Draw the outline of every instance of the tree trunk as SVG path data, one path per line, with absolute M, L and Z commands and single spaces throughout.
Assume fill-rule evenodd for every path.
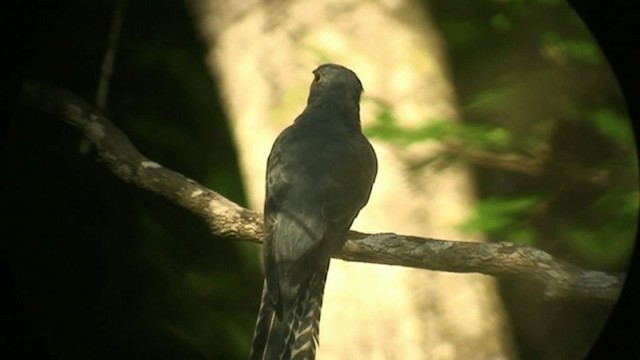
M 251 208 L 262 209 L 266 160 L 273 140 L 304 108 L 313 69 L 325 62 L 339 63 L 356 71 L 365 88 L 361 111 L 364 129 L 375 117 L 381 100 L 389 106 L 402 125 L 412 126 L 434 118 L 456 118 L 454 93 L 447 76 L 439 39 L 424 9 L 414 3 L 403 0 L 374 2 L 359 0 L 344 2 L 274 1 L 233 2 L 218 0 L 190 0 L 192 13 L 204 38 L 210 45 L 209 64 L 221 87 L 238 149 Z M 345 262 L 333 259 L 328 277 L 322 314 L 318 358 L 323 359 L 489 359 L 514 358 L 509 332 L 493 279 L 479 275 L 458 275 L 387 266 Z M 437 172 L 426 170 L 409 177 L 402 162 L 416 154 L 435 151 L 432 145 L 414 145 L 400 149 L 374 139 L 373 144 L 379 157 L 379 173 L 369 202 L 354 223 L 353 229 L 370 232 L 390 232 L 453 239 L 461 238 L 454 227 L 466 217 L 473 202 L 473 192 L 467 170 L 459 164 Z

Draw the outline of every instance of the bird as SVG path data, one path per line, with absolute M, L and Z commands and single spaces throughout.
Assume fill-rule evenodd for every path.
M 265 277 L 260 307 L 252 341 L 250 358 L 266 360 L 314 359 L 319 342 L 319 325 L 324 288 L 331 255 L 339 251 L 345 244 L 348 231 L 359 212 L 368 202 L 378 169 L 376 154 L 371 144 L 363 134 L 360 121 L 360 99 L 363 92 L 363 86 L 356 74 L 344 66 L 328 63 L 320 66 L 312 72 L 314 76 L 305 108 L 292 124 L 283 130 L 275 140 L 267 161 L 265 198 L 263 211 L 265 230 L 262 255 Z

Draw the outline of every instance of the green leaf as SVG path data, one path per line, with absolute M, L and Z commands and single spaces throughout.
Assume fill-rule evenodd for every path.
M 495 29 L 499 31 L 504 32 L 511 30 L 512 26 L 512 22 L 511 21 L 505 14 L 501 13 L 497 13 L 491 17 L 490 22 L 491 26 Z
M 625 115 L 618 112 L 610 108 L 602 108 L 588 114 L 587 118 L 600 134 L 608 138 L 613 142 L 622 146 L 629 147 L 633 147 L 634 143 L 633 130 L 629 118 Z
M 605 226 L 595 230 L 577 226 L 573 227 L 565 227 L 566 240 L 570 247 L 583 258 L 593 264 L 603 267 L 610 267 L 619 266 L 627 264 L 635 243 L 634 232 L 622 231 L 614 226 Z
M 473 213 L 468 220 L 458 226 L 458 230 L 467 233 L 491 233 L 509 231 L 513 231 L 517 228 L 518 233 L 513 236 L 521 242 L 528 243 L 533 242 L 534 234 L 525 230 L 517 225 L 527 219 L 529 213 L 540 201 L 540 196 L 526 196 L 513 198 L 501 197 L 493 197 L 481 201 L 476 205 Z M 510 233 L 504 236 L 511 237 Z
M 566 241 L 573 251 L 586 260 L 595 265 L 607 268 L 625 266 L 633 248 L 637 231 L 637 221 L 640 204 L 640 194 L 637 190 L 631 191 L 612 189 L 604 194 L 584 210 L 584 215 L 589 219 L 595 219 L 588 223 L 571 219 L 560 222 L 560 228 L 563 232 Z
M 540 38 L 540 46 L 543 52 L 549 54 L 554 54 L 554 57 L 568 60 L 589 65 L 598 65 L 602 61 L 600 53 L 600 50 L 595 42 L 591 39 L 568 39 L 553 31 L 545 31 Z
M 464 108 L 463 110 L 466 111 L 492 107 L 499 106 L 505 103 L 508 97 L 512 95 L 511 91 L 504 88 L 494 88 L 492 89 L 487 89 L 480 92 L 473 96 L 471 100 Z

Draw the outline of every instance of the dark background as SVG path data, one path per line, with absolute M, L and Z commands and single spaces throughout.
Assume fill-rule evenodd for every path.
M 66 88 L 93 102 L 114 2 L 104 0 L 87 2 L 14 1 L 6 4 L 1 33 L 7 38 L 2 91 L 12 122 L 3 123 L 3 201 L 6 210 L 3 243 L 3 334 L 0 350 L 11 358 L 212 358 L 217 359 L 246 358 L 262 282 L 256 255 L 259 248 L 213 237 L 201 220 L 161 198 L 116 179 L 96 158 L 94 153 L 81 154 L 82 139 L 74 129 L 33 109 L 14 106 L 20 80 L 27 78 L 49 82 Z M 203 61 L 206 47 L 197 34 L 183 2 L 176 0 L 128 1 L 106 113 L 147 157 L 202 183 L 243 206 L 242 182 L 216 86 Z M 523 74 L 534 69 L 536 52 L 517 41 L 536 32 L 536 15 L 513 8 L 499 9 L 504 16 L 495 18 L 497 4 L 461 5 L 433 2 L 430 7 L 448 47 L 454 81 L 463 105 L 477 97 L 479 88 L 488 88 L 514 48 L 520 52 L 511 60 Z M 609 308 L 596 305 L 549 303 L 511 283 L 502 282 L 503 297 L 512 318 L 522 359 L 569 358 L 582 346 L 582 330 L 594 328 Z M 591 29 L 615 71 L 633 119 L 637 115 L 635 63 L 630 50 L 638 47 L 631 9 L 618 2 L 585 1 L 575 6 Z M 632 358 L 640 352 L 635 336 L 639 319 L 633 308 L 638 299 L 628 285 L 605 334 L 592 353 L 593 358 Z M 594 159 L 584 152 L 593 147 L 615 154 L 616 145 L 569 118 L 556 128 L 551 142 L 555 151 Z M 509 192 L 500 195 L 516 197 L 523 188 L 533 191 L 549 185 L 538 180 L 475 166 L 479 195 L 489 198 L 505 187 Z M 624 271 L 623 261 L 595 262 L 573 246 L 553 241 L 557 234 L 543 233 L 552 243 L 534 243 L 560 257 L 589 268 Z M 560 191 L 562 199 L 540 216 L 557 217 L 602 196 L 602 190 L 594 189 L 586 195 Z M 475 21 L 483 41 L 465 41 L 457 21 Z M 536 324 L 522 315 L 530 313 L 555 319 L 562 325 Z M 467 122 L 491 122 L 490 115 L 470 112 L 464 114 Z M 549 21 L 562 34 L 564 18 Z M 504 17 L 515 23 L 500 35 L 494 29 L 505 29 Z M 586 141 L 581 144 L 566 140 L 568 133 Z M 571 80 L 579 84 L 580 78 L 570 78 L 560 89 L 571 89 Z M 575 65 L 590 66 L 597 72 L 605 63 Z M 576 102 L 594 103 L 587 95 Z M 628 281 L 635 283 L 637 275 L 632 270 Z M 505 234 L 497 231 L 489 236 L 498 239 Z
M 77 131 L 60 121 L 28 108 L 15 108 L 13 115 L 16 120 L 7 127 L 7 180 L 4 194 L 6 207 L 12 210 L 8 225 L 11 238 L 4 238 L 10 271 L 7 294 L 14 304 L 3 324 L 10 324 L 5 348 L 21 358 L 45 354 L 54 358 L 246 358 L 262 285 L 256 254 L 258 247 L 213 237 L 202 220 L 167 201 L 115 178 L 96 158 L 93 150 L 84 156 L 77 151 L 83 142 Z M 202 183 L 243 206 L 243 184 L 216 87 L 203 62 L 205 48 L 196 35 L 182 1 L 128 1 L 106 114 L 127 134 L 142 153 L 160 163 Z M 115 1 L 75 2 L 42 15 L 38 20 L 24 17 L 25 26 L 40 22 L 43 32 L 26 34 L 33 38 L 21 40 L 24 76 L 65 87 L 93 102 Z M 39 6 L 28 12 L 30 16 L 45 11 Z

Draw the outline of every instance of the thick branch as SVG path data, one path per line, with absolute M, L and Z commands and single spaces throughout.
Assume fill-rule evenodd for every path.
M 543 251 L 532 247 L 508 242 L 488 243 L 443 240 L 392 234 L 363 234 L 351 232 L 349 240 L 338 257 L 346 260 L 405 266 L 442 271 L 462 273 L 477 273 L 508 278 L 518 278 L 533 282 L 542 287 L 545 298 L 613 303 L 617 299 L 625 278 L 624 274 L 585 270 L 563 262 Z
M 562 262 L 542 251 L 531 247 L 504 242 L 500 243 L 486 243 L 440 240 L 393 234 L 365 234 L 352 231 L 342 252 L 333 256 L 345 260 L 414 267 L 431 270 L 464 273 L 478 273 L 526 280 L 541 286 L 547 298 L 612 303 L 616 301 L 625 278 L 624 274 L 612 274 L 595 271 L 584 270 Z M 69 91 L 43 84 L 27 83 L 23 87 L 22 99 L 24 104 L 58 116 L 77 128 L 96 146 L 100 157 L 118 177 L 162 196 L 202 217 L 210 226 L 212 233 L 236 240 L 261 242 L 263 231 L 261 216 L 232 202 L 215 192 L 180 174 L 165 168 L 140 154 L 126 136 L 97 109 Z

